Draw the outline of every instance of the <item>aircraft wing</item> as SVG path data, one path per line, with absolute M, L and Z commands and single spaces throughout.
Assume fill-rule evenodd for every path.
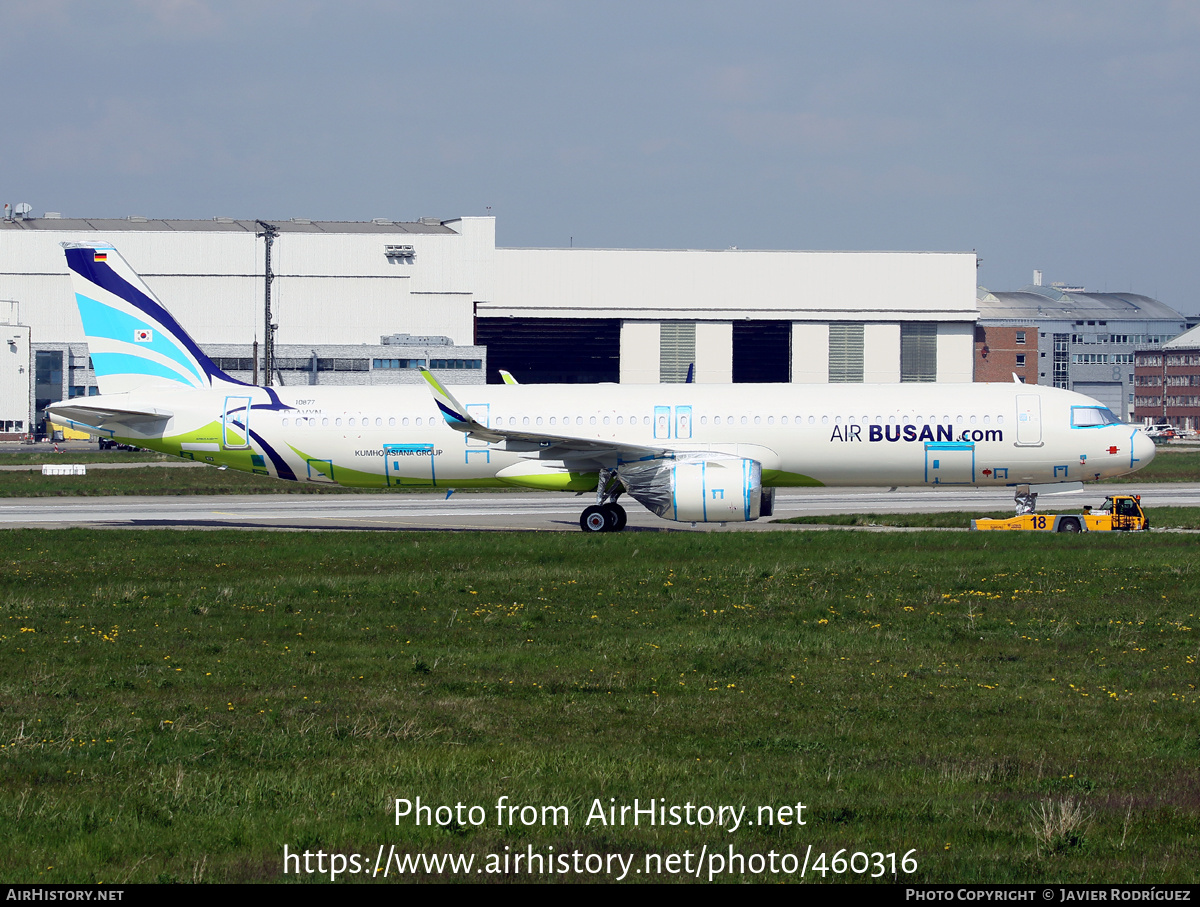
M 48 410 L 51 420 L 61 424 L 67 422 L 98 428 L 102 428 L 108 424 L 139 425 L 149 423 L 164 422 L 173 418 L 173 413 L 156 407 L 136 408 L 117 408 L 105 406 L 90 405 L 86 403 L 63 402 L 51 405 Z
M 567 460 L 627 461 L 660 458 L 669 454 L 671 449 L 664 447 L 657 447 L 547 433 L 491 428 L 475 420 L 444 386 L 426 369 L 421 369 L 422 375 L 430 386 L 437 406 L 449 426 L 474 438 L 492 443 L 504 443 L 508 450 L 519 452 L 526 451 L 547 458 Z

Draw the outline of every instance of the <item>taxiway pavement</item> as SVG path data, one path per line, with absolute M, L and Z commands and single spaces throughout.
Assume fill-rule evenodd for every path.
M 578 517 L 595 496 L 532 492 L 458 492 L 447 498 L 445 492 L 404 494 L 156 496 L 79 497 L 0 499 L 0 527 L 209 528 L 262 528 L 290 530 L 454 530 L 579 531 Z M 978 513 L 1012 508 L 1012 489 L 938 488 L 814 488 L 778 490 L 774 517 L 749 523 L 701 524 L 676 523 L 660 519 L 632 501 L 624 501 L 629 517 L 628 531 L 768 531 L 807 529 L 812 527 L 779 525 L 777 519 L 805 515 L 955 511 Z M 1081 493 L 1041 496 L 1037 507 L 1044 512 L 1077 511 L 1085 504 L 1098 505 L 1108 493 L 1141 493 L 1144 506 L 1200 506 L 1200 484 L 1165 484 L 1088 486 Z

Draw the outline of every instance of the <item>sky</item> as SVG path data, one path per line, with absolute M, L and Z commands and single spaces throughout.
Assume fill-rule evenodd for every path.
M 4 0 L 0 5 L 6 90 L 0 94 L 0 200 L 75 217 L 396 219 L 494 214 L 501 247 L 976 250 L 981 284 L 995 290 L 1019 289 L 1041 268 L 1047 281 L 1152 295 L 1188 314 L 1200 311 L 1195 270 L 1200 132 L 1200 3 L 1195 0 L 928 0 L 579 2 L 534 0 L 113 0 Z

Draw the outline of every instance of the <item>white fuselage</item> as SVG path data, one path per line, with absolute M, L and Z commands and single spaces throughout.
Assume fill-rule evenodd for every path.
M 677 451 L 711 451 L 760 461 L 765 485 L 1018 485 L 1086 481 L 1129 474 L 1153 459 L 1155 446 L 1141 431 L 1124 424 L 1074 426 L 1076 412 L 1101 407 L 1094 400 L 1067 390 L 1015 384 L 765 385 L 489 385 L 453 389 L 472 419 L 492 428 Z M 173 413 L 167 424 L 107 426 L 113 436 L 213 463 L 246 469 L 252 454 L 255 471 L 298 480 L 356 485 L 414 485 L 525 484 L 553 488 L 555 474 L 586 471 L 587 457 L 565 462 L 527 445 L 489 444 L 447 426 L 425 386 L 393 387 L 218 387 L 202 390 L 144 388 L 128 396 L 125 406 L 158 407 Z M 89 404 L 122 408 L 124 394 L 88 398 Z M 598 455 L 593 464 L 616 466 L 617 456 Z

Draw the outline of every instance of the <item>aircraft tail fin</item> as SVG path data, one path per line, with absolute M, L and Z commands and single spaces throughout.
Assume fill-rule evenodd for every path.
M 111 244 L 102 242 L 64 243 L 63 246 L 97 382 L 102 394 L 121 393 L 151 385 L 179 385 L 205 389 L 216 384 L 241 384 L 219 370 L 161 303 Z

